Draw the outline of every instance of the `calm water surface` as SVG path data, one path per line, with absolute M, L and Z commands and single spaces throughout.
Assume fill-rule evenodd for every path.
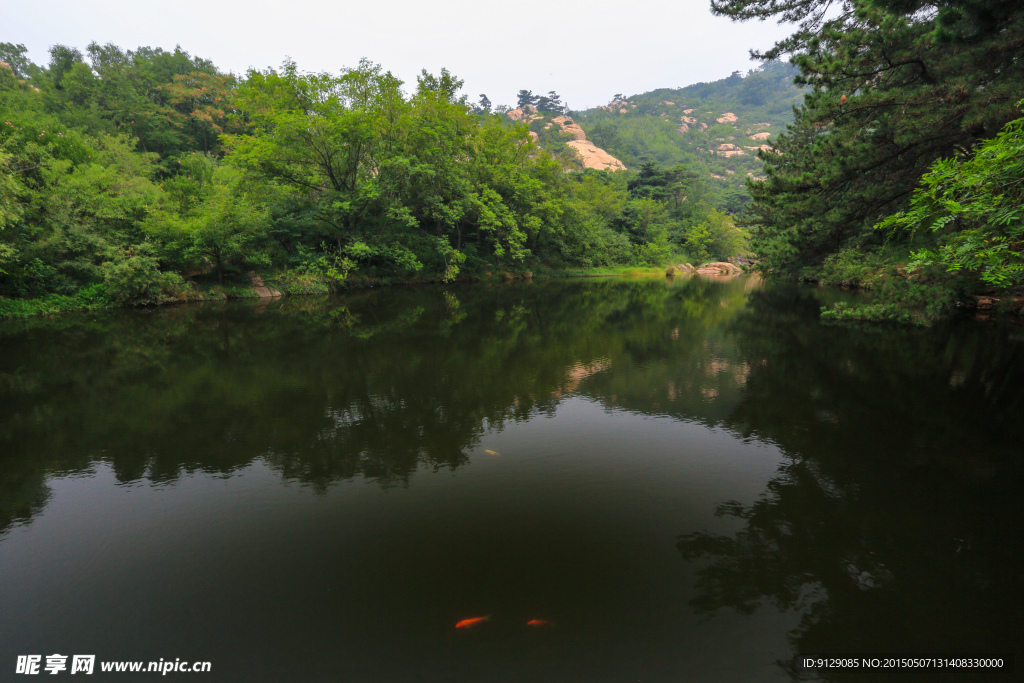
M 209 660 L 212 672 L 168 678 L 213 681 L 770 681 L 800 677 L 789 665 L 796 652 L 1022 652 L 1021 426 L 1024 415 L 1024 331 L 974 323 L 933 330 L 827 327 L 816 321 L 821 292 L 736 281 L 640 279 L 390 290 L 334 299 L 302 298 L 0 323 L 0 681 L 13 679 L 18 654 L 95 654 L 98 660 Z M 99 674 L 98 680 L 151 680 L 156 675 Z M 483 615 L 491 618 L 471 629 L 454 629 L 456 621 Z

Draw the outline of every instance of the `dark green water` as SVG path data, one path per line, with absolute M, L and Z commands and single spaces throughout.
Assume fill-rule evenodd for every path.
M 930 331 L 819 326 L 815 291 L 731 281 L 641 279 L 390 290 L 337 299 L 302 298 L 0 324 L 0 680 L 34 680 L 14 674 L 17 655 L 96 654 L 97 661 L 178 659 L 211 662 L 211 672 L 168 676 L 200 681 L 789 681 L 794 652 L 1017 653 L 1024 642 L 1021 505 L 1024 408 L 1024 330 L 970 323 Z M 97 680 L 151 680 L 159 674 L 100 674 Z M 457 620 L 488 615 L 491 619 L 471 629 L 454 629 Z

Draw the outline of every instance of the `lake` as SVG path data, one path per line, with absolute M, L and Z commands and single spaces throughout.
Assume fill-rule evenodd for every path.
M 819 306 L 849 294 L 818 289 L 696 277 L 584 280 L 391 289 L 327 298 L 299 297 L 0 322 L 0 680 L 33 680 L 14 674 L 19 655 L 53 656 L 94 655 L 98 679 L 151 680 L 156 674 L 100 673 L 102 661 L 210 662 L 209 673 L 170 673 L 168 678 L 213 681 L 781 681 L 813 675 L 792 666 L 796 653 L 1001 653 L 1019 656 L 1024 638 L 1021 514 L 1024 329 L 966 320 L 933 329 L 827 326 L 817 321 Z M 463 629 L 458 621 L 489 617 Z

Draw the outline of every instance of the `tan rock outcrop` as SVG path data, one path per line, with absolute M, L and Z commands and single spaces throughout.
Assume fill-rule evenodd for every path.
M 682 123 L 678 129 L 678 132 L 681 134 L 688 132 L 690 128 L 689 127 L 686 123 Z
M 717 146 L 716 150 L 719 155 L 727 157 L 746 155 L 738 146 L 728 143 L 724 143 Z
M 742 269 L 732 263 L 724 262 L 705 263 L 696 270 L 697 274 L 722 275 L 734 276 L 742 273 Z
M 749 138 L 753 140 L 765 140 L 769 138 L 771 134 L 768 132 L 761 132 L 754 134 L 750 135 Z
M 575 140 L 582 141 L 586 140 L 586 135 L 582 128 L 569 117 L 565 116 L 560 116 L 552 119 L 552 123 L 559 125 L 562 131 L 573 135 Z
M 718 123 L 732 123 L 737 122 L 738 118 L 734 113 L 728 112 L 721 117 L 716 119 Z
M 694 112 L 695 110 L 691 108 L 689 109 L 687 109 L 683 110 L 683 114 L 690 114 Z
M 544 128 L 546 130 L 556 123 L 562 131 L 572 135 L 574 139 L 567 141 L 567 145 L 573 148 L 584 168 L 590 168 L 613 171 L 626 169 L 625 165 L 619 160 L 587 140 L 584 130 L 568 116 L 556 116 Z M 541 117 L 532 106 L 528 105 L 525 119 L 522 110 L 513 110 L 508 113 L 510 118 L 515 121 L 522 119 L 528 123 Z M 536 144 L 539 140 L 537 133 L 530 131 L 530 136 Z M 518 112 L 517 116 L 512 116 L 513 112 Z
M 571 140 L 566 143 L 576 151 L 584 167 L 610 171 L 625 170 L 626 168 L 622 162 L 609 154 L 604 150 L 597 147 L 591 142 L 586 140 Z
M 266 286 L 260 275 L 259 275 L 254 271 L 250 271 L 248 275 L 252 289 L 257 293 L 260 298 L 274 298 L 282 296 L 281 292 L 273 288 Z
M 505 114 L 511 121 L 519 121 L 521 120 L 527 123 L 543 118 L 537 113 L 537 109 L 532 105 L 525 105 L 525 107 L 510 110 Z

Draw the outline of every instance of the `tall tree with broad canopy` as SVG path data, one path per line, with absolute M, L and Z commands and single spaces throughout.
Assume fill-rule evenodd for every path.
M 237 106 L 251 120 L 252 134 L 222 136 L 229 150 L 228 161 L 269 182 L 300 205 L 311 208 L 333 253 L 372 259 L 382 254 L 432 253 L 449 275 L 467 247 L 485 248 L 500 261 L 521 262 L 530 247 L 541 243 L 541 231 L 556 231 L 567 201 L 556 189 L 566 184 L 562 167 L 530 142 L 525 124 L 508 126 L 495 117 L 476 117 L 466 97 L 458 94 L 463 82 L 443 68 L 438 76 L 423 71 L 413 94 L 405 96 L 400 80 L 365 59 L 358 67 L 338 74 L 301 74 L 290 61 L 279 71 L 251 72 L 237 91 Z

